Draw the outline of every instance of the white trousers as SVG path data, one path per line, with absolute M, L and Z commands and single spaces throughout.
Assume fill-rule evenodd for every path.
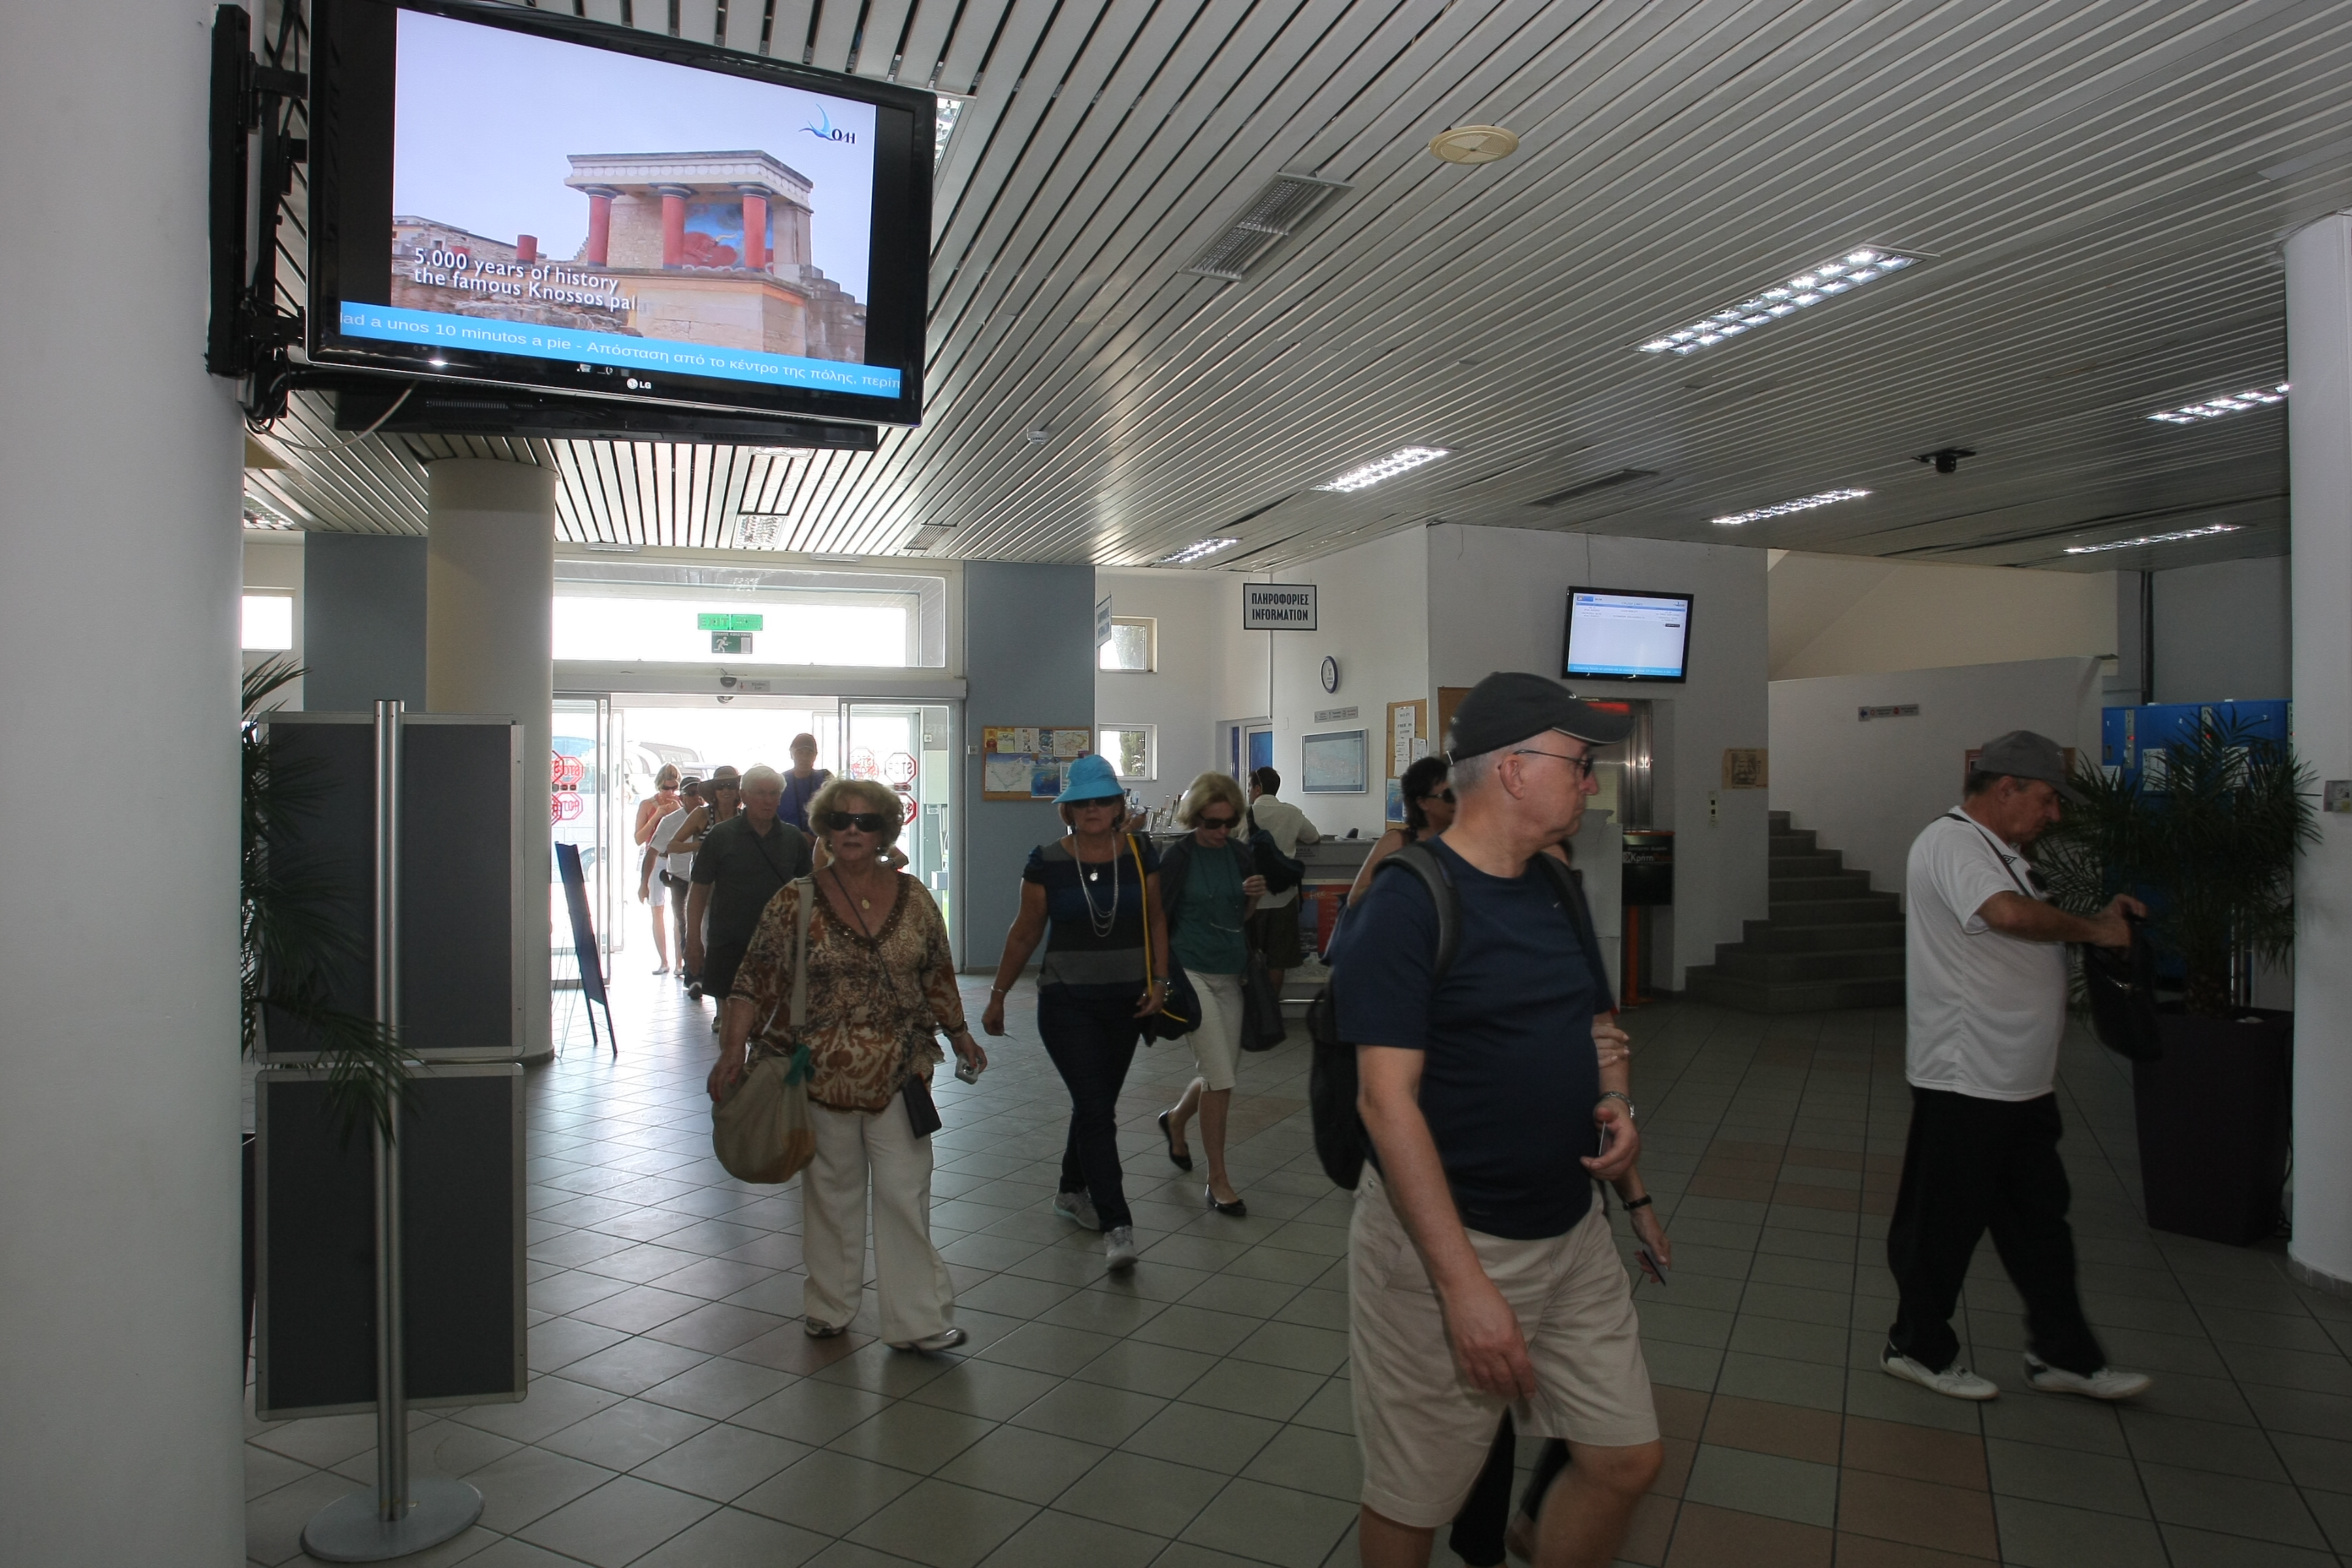
M 1209 1091 L 1230 1089 L 1235 1086 L 1244 1007 L 1241 974 L 1188 971 L 1200 1004 L 1202 1016 L 1198 1026 L 1187 1037 Z
M 903 1102 L 896 1098 L 878 1112 L 844 1111 L 812 1104 L 816 1145 L 813 1160 L 802 1175 L 804 1313 L 828 1325 L 846 1324 L 863 1302 L 869 1173 L 873 1199 L 873 1239 L 882 1338 L 892 1344 L 929 1337 L 950 1326 L 953 1298 L 951 1280 L 928 1230 L 933 1156 L 930 1139 L 914 1137 Z

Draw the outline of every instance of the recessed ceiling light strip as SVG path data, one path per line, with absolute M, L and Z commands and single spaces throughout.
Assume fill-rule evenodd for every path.
M 1192 563 L 1230 548 L 1241 542 L 1240 539 L 1226 537 L 1212 537 L 1200 540 L 1169 555 L 1160 558 L 1158 565 L 1181 565 Z
M 2269 389 L 2255 389 L 2211 398 L 2178 408 L 2150 414 L 2147 417 L 2152 421 L 2179 425 L 2191 425 L 2262 406 L 2283 403 L 2290 389 L 2289 384 L 2280 384 Z
M 1381 458 L 1348 470 L 1315 489 L 1324 491 L 1346 493 L 1363 489 L 1449 455 L 1451 449 L 1409 445 Z
M 1639 344 L 1642 353 L 1686 354 L 1742 334 L 1846 293 L 1916 263 L 1919 258 L 1875 247 L 1860 247 L 1799 272 L 1783 282 L 1740 301 L 1727 306 L 1693 323 Z
M 1713 525 L 1736 526 L 1801 511 L 1845 500 L 1864 498 L 1873 493 L 1866 489 L 1847 488 L 1829 490 L 1766 507 L 1710 519 Z
M 2067 547 L 2064 552 L 2071 555 L 2087 554 L 2198 539 L 2241 531 L 2243 525 L 2220 523 L 2199 528 L 2157 534 L 2091 545 Z

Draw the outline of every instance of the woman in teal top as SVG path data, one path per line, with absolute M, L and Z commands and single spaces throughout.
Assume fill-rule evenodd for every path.
M 1181 1170 L 1192 1168 L 1184 1131 L 1197 1111 L 1208 1162 L 1205 1202 L 1221 1213 L 1239 1216 L 1247 1211 L 1224 1170 L 1225 1133 L 1236 1069 L 1243 1013 L 1242 978 L 1247 963 L 1244 921 L 1267 885 L 1255 870 L 1250 851 L 1234 834 L 1244 812 L 1244 798 L 1237 782 L 1223 773 L 1205 773 L 1193 781 L 1179 810 L 1179 821 L 1194 831 L 1164 852 L 1160 866 L 1160 888 L 1172 952 L 1192 982 L 1200 1002 L 1201 1023 L 1189 1036 L 1200 1071 L 1175 1107 L 1159 1118 L 1171 1158 Z

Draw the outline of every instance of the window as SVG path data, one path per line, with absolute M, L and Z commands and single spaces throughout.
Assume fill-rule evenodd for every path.
M 289 594 L 247 593 L 242 598 L 242 649 L 248 651 L 286 651 L 293 647 L 293 598 Z
M 1102 728 L 1098 736 L 1098 752 L 1112 762 L 1121 780 L 1151 780 L 1156 778 L 1156 725 L 1128 725 Z
M 1151 672 L 1156 670 L 1156 619 L 1145 617 L 1113 617 L 1111 637 L 1097 648 L 1098 668 L 1108 671 Z M 1106 746 L 1105 755 L 1111 754 Z

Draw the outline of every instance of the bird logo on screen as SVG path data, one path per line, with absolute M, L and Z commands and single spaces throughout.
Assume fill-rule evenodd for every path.
M 856 135 L 850 131 L 832 126 L 827 113 L 821 107 L 819 123 L 813 125 L 803 125 L 803 132 L 829 142 L 846 144 L 854 144 Z

